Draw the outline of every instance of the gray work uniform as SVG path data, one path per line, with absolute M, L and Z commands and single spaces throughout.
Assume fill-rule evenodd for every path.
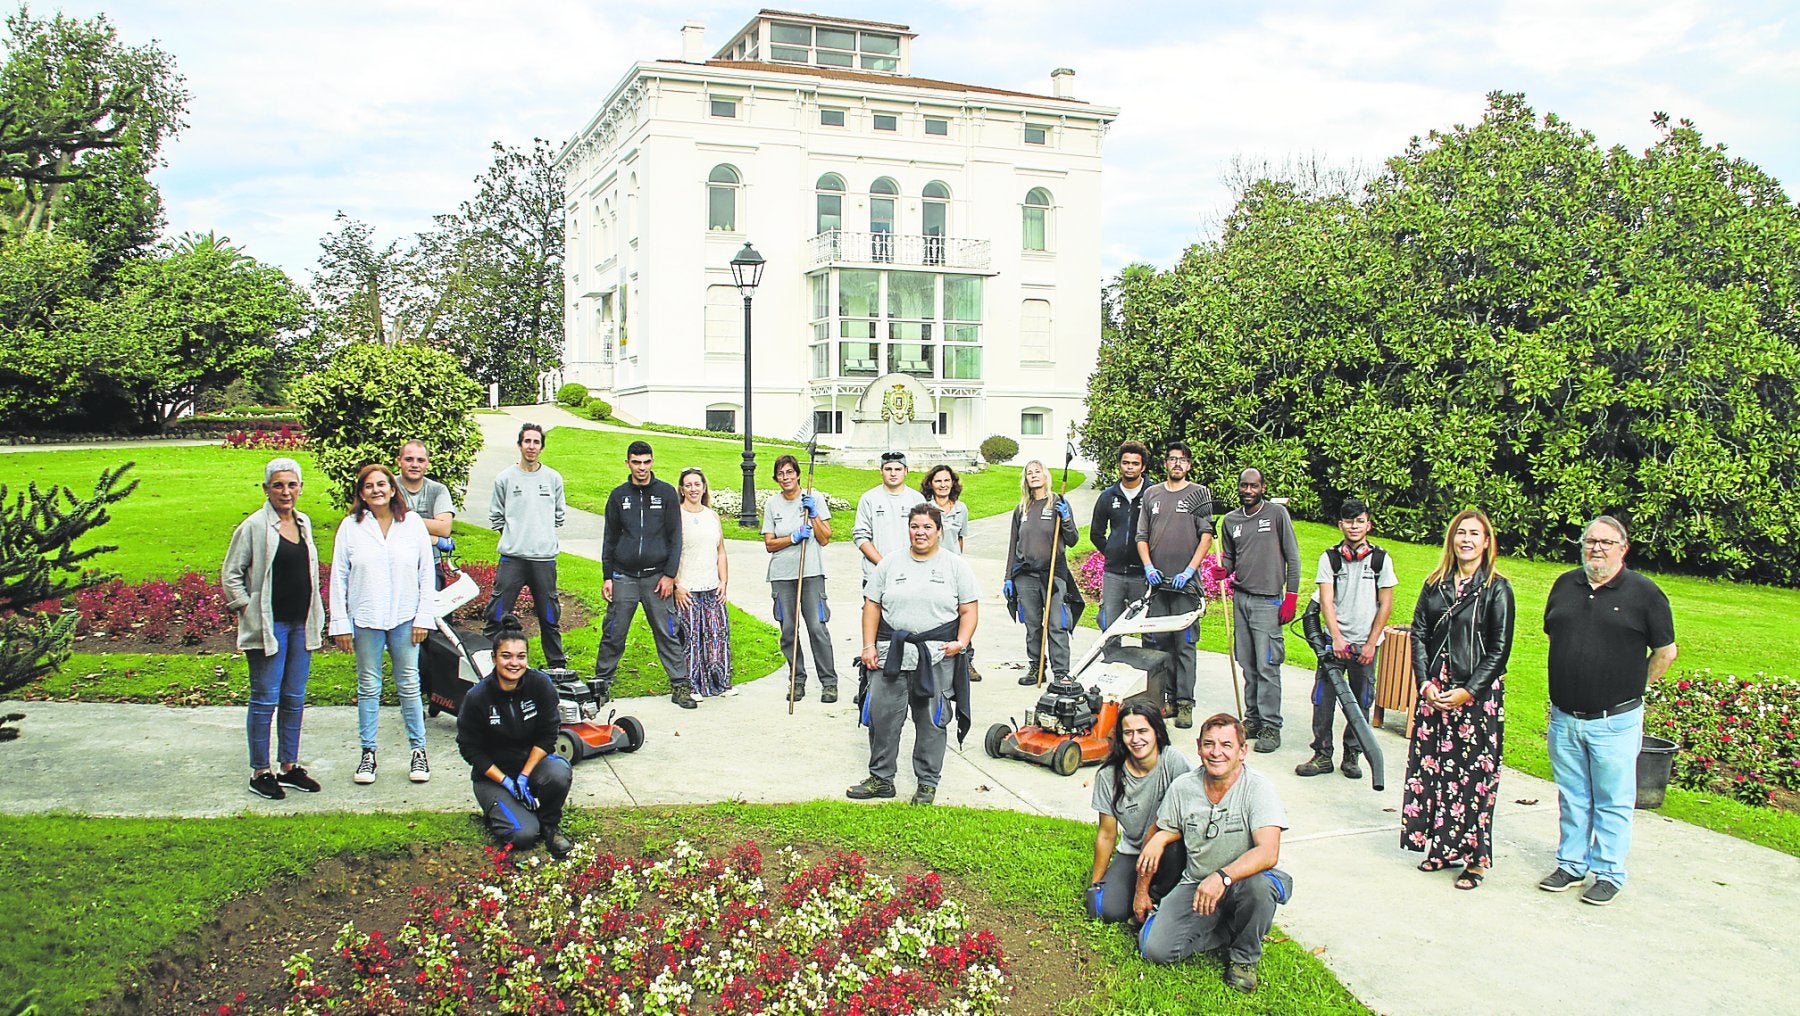
M 1107 766 L 1097 771 L 1093 780 L 1092 805 L 1097 813 L 1114 817 L 1118 830 L 1114 853 L 1098 886 L 1101 892 L 1097 910 L 1102 920 L 1119 924 L 1133 916 L 1132 906 L 1138 879 L 1136 866 L 1146 839 L 1154 829 L 1163 796 L 1175 780 L 1193 769 L 1185 756 L 1171 747 L 1162 748 L 1156 767 L 1140 778 L 1124 768 L 1124 790 L 1116 805 L 1113 799 L 1118 768 Z M 1178 841 L 1167 848 L 1149 891 L 1153 903 L 1160 900 L 1179 882 L 1185 865 L 1185 853 Z
M 1298 545 L 1290 517 L 1284 506 L 1264 501 L 1253 515 L 1239 508 L 1224 516 L 1220 538 L 1222 569 L 1235 575 L 1232 600 L 1237 631 L 1234 654 L 1243 673 L 1245 722 L 1249 728 L 1279 731 L 1283 722 L 1281 714 L 1281 667 L 1285 659 L 1285 644 L 1280 612 L 1286 592 L 1298 592 L 1300 570 Z
M 1171 491 L 1166 484 L 1155 484 L 1140 497 L 1138 541 L 1149 548 L 1150 563 L 1168 580 L 1188 567 L 1204 536 L 1213 532 L 1212 494 L 1206 486 L 1189 482 L 1179 491 Z M 1198 623 L 1182 631 L 1164 633 L 1152 639 L 1173 655 L 1175 663 L 1175 701 L 1190 706 L 1196 697 Z M 1152 591 L 1148 616 L 1182 615 L 1199 607 L 1204 592 L 1198 574 L 1181 591 L 1165 586 Z
M 878 485 L 864 494 L 859 500 L 851 538 L 860 555 L 863 543 L 872 543 L 877 553 L 884 559 L 891 555 L 907 553 L 909 546 L 909 513 L 913 506 L 926 502 L 916 489 L 902 487 L 898 492 L 890 494 L 884 485 Z M 862 568 L 864 585 L 869 583 L 876 566 L 863 555 Z
M 909 684 L 919 648 L 903 644 L 902 673 L 891 678 L 878 670 L 869 675 L 868 697 L 862 708 L 870 739 L 869 774 L 891 783 L 897 771 L 900 736 L 909 713 L 914 727 L 913 769 L 919 785 L 936 787 L 940 779 L 946 743 L 954 660 L 943 655 L 943 643 L 927 643 L 934 675 L 934 694 L 922 701 L 910 701 Z M 894 631 L 925 632 L 958 618 L 961 604 L 979 601 L 981 594 L 973 572 L 965 558 L 940 550 L 922 562 L 914 559 L 909 550 L 884 558 L 865 587 L 865 597 L 880 607 L 883 619 Z M 877 645 L 877 667 L 885 663 L 890 644 Z
M 1333 602 L 1340 632 L 1353 653 L 1359 653 L 1372 637 L 1379 642 L 1381 633 L 1371 631 L 1379 606 L 1378 591 L 1398 585 L 1391 555 L 1383 553 L 1380 573 L 1373 571 L 1373 555 L 1357 560 L 1345 559 L 1341 573 L 1334 575 L 1331 564 L 1331 553 L 1321 553 L 1316 578 L 1317 585 L 1332 584 Z M 1322 680 L 1317 680 L 1313 691 L 1312 750 L 1328 756 L 1334 751 L 1332 727 L 1339 708 L 1335 692 Z M 1354 658 L 1338 661 L 1345 669 L 1345 675 L 1357 703 L 1367 703 L 1376 670 L 1376 659 L 1365 665 Z M 1346 719 L 1343 738 L 1346 754 L 1364 751 L 1353 728 Z
M 828 624 L 830 617 L 822 549 L 816 542 L 806 541 L 804 581 L 799 575 L 802 547 L 795 545 L 771 553 L 766 576 L 770 583 L 775 616 L 780 627 L 781 651 L 792 669 L 795 692 L 804 691 L 807 681 L 807 654 L 802 654 L 798 663 L 794 660 L 796 622 L 804 617 L 811 661 L 823 688 L 837 688 L 838 682 Z M 805 522 L 805 509 L 798 495 L 791 501 L 779 492 L 764 502 L 762 534 L 787 538 Z M 822 493 L 815 493 L 816 519 L 828 522 L 832 516 Z
M 521 589 L 529 589 L 540 630 L 540 646 L 548 669 L 565 667 L 567 660 L 560 632 L 560 603 L 557 587 L 556 558 L 560 548 L 557 529 L 563 525 L 566 512 L 563 480 L 557 471 L 543 464 L 529 472 L 516 464 L 498 474 L 490 500 L 490 525 L 501 533 L 497 548 L 499 557 L 483 633 L 491 642 L 500 634 L 502 618 L 512 610 Z

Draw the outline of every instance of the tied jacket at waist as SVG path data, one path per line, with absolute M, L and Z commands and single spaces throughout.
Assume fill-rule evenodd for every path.
M 1514 634 L 1514 597 L 1509 581 L 1496 573 L 1489 581 L 1478 571 L 1458 595 L 1454 575 L 1423 587 L 1414 610 L 1412 649 L 1415 682 L 1422 689 L 1427 682 L 1439 682 L 1447 660 L 1449 677 L 1445 691 L 1461 686 L 1478 698 L 1505 673 Z
M 902 677 L 905 645 L 913 645 L 917 651 L 917 663 L 908 679 L 908 697 L 916 701 L 929 700 L 938 694 L 928 642 L 946 643 L 958 639 L 960 619 L 953 619 L 935 628 L 923 632 L 895 631 L 884 618 L 878 625 L 877 644 L 887 644 L 880 672 L 887 678 Z M 970 647 L 965 646 L 962 652 L 949 659 L 953 664 L 951 697 L 955 705 L 958 745 L 962 744 L 971 726 L 970 706 L 972 697 L 969 678 Z M 860 723 L 868 725 L 867 704 L 867 684 L 871 675 L 858 664 L 863 682 L 856 700 L 863 707 Z

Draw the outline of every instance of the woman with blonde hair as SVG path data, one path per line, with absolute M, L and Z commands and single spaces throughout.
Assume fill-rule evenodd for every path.
M 1038 684 L 1047 640 L 1049 677 L 1067 678 L 1070 664 L 1069 633 L 1077 618 L 1067 602 L 1075 587 L 1064 550 L 1079 538 L 1070 504 L 1050 488 L 1049 474 L 1041 461 L 1031 460 L 1022 470 L 1020 503 L 1013 513 L 1003 589 L 1010 611 L 1025 624 L 1029 666 L 1018 682 L 1022 685 Z M 1045 639 L 1046 616 L 1050 631 Z
M 1502 755 L 1503 682 L 1514 633 L 1514 597 L 1509 581 L 1495 569 L 1496 548 L 1491 520 L 1479 510 L 1464 510 L 1447 527 L 1441 561 L 1426 579 L 1414 609 L 1412 647 L 1414 674 L 1419 690 L 1403 795 L 1403 848 L 1426 853 L 1418 868 L 1429 873 L 1462 864 L 1455 888 L 1471 891 L 1479 886 L 1493 859 L 1493 823 Z

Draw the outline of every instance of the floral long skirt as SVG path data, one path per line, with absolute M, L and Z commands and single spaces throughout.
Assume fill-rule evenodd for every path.
M 1487 869 L 1492 863 L 1493 823 L 1502 753 L 1503 719 L 1503 677 L 1468 704 L 1449 712 L 1440 712 L 1421 698 L 1416 708 L 1415 724 L 1409 750 L 1402 811 L 1403 825 L 1401 846 L 1406 849 L 1426 852 L 1427 859 Z
M 731 687 L 732 675 L 729 622 L 725 601 L 716 590 L 690 592 L 688 607 L 677 607 L 678 620 L 685 633 L 688 670 L 694 694 L 698 696 L 720 695 Z

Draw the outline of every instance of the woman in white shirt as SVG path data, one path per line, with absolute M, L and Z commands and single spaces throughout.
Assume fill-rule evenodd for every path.
M 678 619 L 685 633 L 689 676 L 695 696 L 719 695 L 730 689 L 732 677 L 729 622 L 726 601 L 728 562 L 719 515 L 710 508 L 710 491 L 702 470 L 691 467 L 682 471 L 677 484 L 681 499 L 682 547 L 675 592 Z
M 382 684 L 382 650 L 391 660 L 411 755 L 408 775 L 413 782 L 426 782 L 430 775 L 425 746 L 424 714 L 418 671 L 419 647 L 435 624 L 435 579 L 430 536 L 420 515 L 407 509 L 392 471 L 382 464 L 369 464 L 359 471 L 349 512 L 336 533 L 330 582 L 329 631 L 339 651 L 354 651 L 358 674 L 358 723 L 362 755 L 353 780 L 365 785 L 375 781 L 378 714 Z

